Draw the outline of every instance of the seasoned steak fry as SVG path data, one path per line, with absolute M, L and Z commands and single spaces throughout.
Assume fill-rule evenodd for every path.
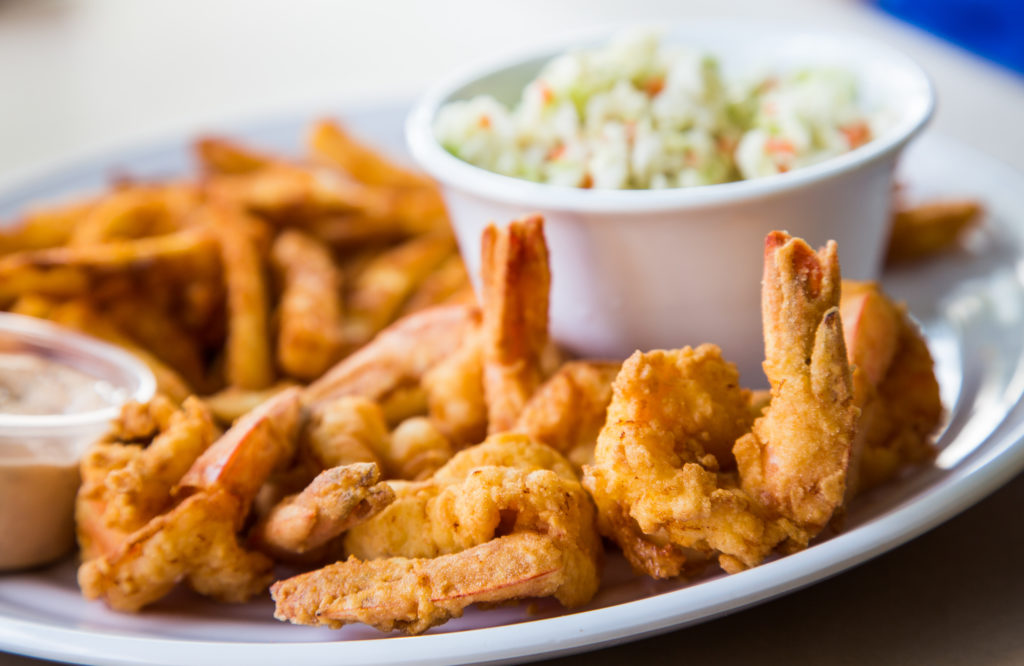
M 286 230 L 276 237 L 271 252 L 271 260 L 278 275 L 281 288 L 277 317 L 278 321 L 277 359 L 280 367 L 286 374 L 301 380 L 309 381 L 318 378 L 340 358 L 343 346 L 342 332 L 341 273 L 332 260 L 330 250 L 314 238 L 295 230 Z

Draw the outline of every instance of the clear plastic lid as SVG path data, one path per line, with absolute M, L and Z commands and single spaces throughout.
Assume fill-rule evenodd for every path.
M 149 369 L 132 355 L 115 346 L 53 324 L 30 317 L 0 312 L 0 352 L 34 355 L 45 360 L 70 367 L 97 380 L 100 391 L 107 391 L 106 405 L 100 408 L 68 413 L 42 414 L 22 414 L 0 413 L 0 437 L 52 437 L 71 436 L 84 428 L 94 427 L 112 419 L 119 413 L 121 403 L 132 400 L 147 401 L 153 396 L 156 386 L 155 379 Z

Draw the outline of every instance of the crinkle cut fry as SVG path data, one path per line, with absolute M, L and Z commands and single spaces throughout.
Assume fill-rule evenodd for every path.
M 484 314 L 484 387 L 488 405 L 489 433 L 501 432 L 512 427 L 526 403 L 542 382 L 541 360 L 548 338 L 548 316 L 550 281 L 547 246 L 544 237 L 542 216 L 535 215 L 511 223 L 504 230 L 491 225 L 484 230 L 482 241 L 482 271 Z
M 277 606 L 274 617 L 298 624 L 322 625 L 337 629 L 348 623 L 363 622 L 384 631 L 399 629 L 411 634 L 418 634 L 461 614 L 470 604 L 555 595 L 565 582 L 565 565 L 561 548 L 550 538 L 534 532 L 521 532 L 498 538 L 460 552 L 428 559 L 392 558 L 364 561 L 354 558 L 276 583 L 270 589 Z

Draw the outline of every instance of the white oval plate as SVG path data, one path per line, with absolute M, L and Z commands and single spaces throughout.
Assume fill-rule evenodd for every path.
M 928 334 L 949 416 L 935 464 L 860 498 L 851 506 L 844 533 L 824 537 L 809 549 L 732 576 L 721 575 L 691 583 L 659 582 L 633 575 L 619 557 L 609 557 L 601 592 L 587 608 L 566 613 L 554 601 L 469 611 L 464 616 L 417 638 L 382 634 L 360 625 L 336 631 L 293 626 L 274 621 L 269 598 L 237 606 L 215 604 L 180 591 L 140 615 L 122 615 L 80 597 L 75 581 L 75 562 L 69 560 L 46 570 L 0 576 L 0 649 L 45 658 L 95 664 L 304 664 L 410 664 L 515 661 L 593 649 L 686 626 L 777 596 L 833 575 L 907 541 L 977 502 L 1024 468 L 1024 408 L 1019 404 L 1024 385 L 1024 290 L 1020 265 L 1024 215 L 1024 177 L 957 144 L 926 135 L 909 151 L 903 168 L 911 197 L 963 194 L 980 197 L 990 209 L 985 230 L 974 235 L 971 250 L 922 266 L 885 275 L 888 291 L 906 300 Z M 8 219 L 30 202 L 101 189 L 111 172 L 155 177 L 189 173 L 188 139 L 178 139 L 78 161 L 0 189 L 0 219 Z M 361 135 L 400 155 L 403 106 L 396 106 L 341 113 L 345 121 Z M 308 119 L 304 117 L 244 127 L 214 128 L 266 148 L 296 153 Z

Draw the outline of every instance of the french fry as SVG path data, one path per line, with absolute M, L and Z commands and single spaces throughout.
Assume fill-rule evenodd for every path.
M 304 224 L 319 217 L 354 214 L 390 229 L 397 224 L 409 234 L 434 229 L 446 223 L 446 213 L 443 203 L 435 191 L 422 188 L 401 188 L 374 186 L 359 182 L 338 171 L 325 168 L 306 168 L 283 163 L 276 163 L 252 173 L 224 175 L 209 181 L 207 187 L 215 198 L 232 200 L 252 212 L 269 218 L 281 224 Z
M 457 253 L 453 253 L 434 271 L 423 279 L 419 286 L 406 302 L 401 311 L 402 315 L 409 314 L 437 304 L 444 303 L 468 287 L 471 289 L 468 274 L 461 256 Z
M 216 420 L 223 425 L 228 426 L 243 415 L 282 391 L 296 385 L 293 381 L 282 381 L 264 389 L 253 390 L 234 387 L 229 387 L 211 395 L 201 398 L 210 410 Z
M 380 155 L 333 122 L 325 121 L 311 128 L 309 163 L 294 162 L 220 137 L 201 137 L 193 146 L 202 173 L 200 178 L 157 182 L 118 177 L 105 194 L 24 214 L 17 226 L 0 231 L 0 307 L 59 322 L 121 345 L 150 364 L 163 390 L 179 401 L 194 387 L 204 392 L 227 388 L 217 395 L 243 409 L 273 387 L 277 372 L 304 381 L 316 380 L 354 344 L 361 344 L 396 318 L 409 300 L 408 311 L 460 298 L 468 287 L 463 268 L 458 264 L 440 193 L 431 180 Z M 404 388 L 404 371 L 382 382 L 380 397 L 395 421 L 425 411 L 425 397 L 416 382 Z M 343 286 L 349 289 L 356 305 L 348 325 L 342 304 Z M 275 268 L 279 290 L 275 292 L 268 281 L 270 267 Z
M 230 385 L 246 389 L 263 389 L 274 381 L 269 334 L 269 312 L 268 293 L 258 230 L 259 223 L 243 211 L 225 202 L 213 202 L 206 207 L 207 227 L 215 233 L 219 244 L 227 292 L 227 306 L 228 316 L 225 367 L 225 374 Z
M 440 233 L 420 236 L 378 256 L 359 274 L 350 296 L 349 314 L 345 325 L 346 337 L 350 344 L 361 345 L 395 319 L 403 304 L 418 284 L 454 250 L 454 239 L 448 234 Z
M 192 386 L 200 389 L 205 388 L 205 369 L 201 351 L 197 342 L 181 324 L 155 303 L 137 294 L 130 298 L 113 300 L 104 305 L 101 311 L 115 326 L 176 371 Z
M 25 294 L 36 294 L 57 298 L 78 296 L 88 292 L 90 282 L 86 273 L 75 267 L 59 267 L 47 271 L 25 270 L 4 270 L 0 267 L 0 304 L 6 305 L 14 302 Z
M 76 202 L 41 209 L 28 213 L 17 222 L 7 228 L 0 229 L 0 255 L 9 254 L 13 252 L 43 249 L 63 245 L 69 240 L 78 222 L 89 213 L 96 204 L 92 199 L 82 202 Z
M 160 262 L 189 261 L 195 260 L 198 255 L 210 254 L 215 248 L 213 235 L 203 229 L 191 228 L 170 234 L 139 239 L 120 240 L 84 246 L 57 247 L 16 253 L 0 258 L 0 280 L 20 271 L 33 270 L 45 270 L 68 267 L 107 273 L 150 267 Z
M 397 220 L 376 220 L 357 213 L 347 213 L 313 218 L 302 226 L 309 233 L 337 250 L 346 250 L 362 246 L 396 242 L 411 235 L 405 224 Z
M 276 162 L 275 158 L 250 149 L 230 140 L 219 137 L 202 137 L 194 143 L 194 151 L 203 171 L 208 174 L 239 174 L 252 173 L 268 166 Z
M 279 223 L 300 223 L 304 220 L 324 215 L 354 212 L 356 207 L 344 199 L 337 189 L 320 181 L 315 172 L 285 163 L 274 163 L 254 172 L 226 174 L 209 180 L 206 186 L 212 198 L 234 202 L 250 212 L 270 218 Z
M 286 230 L 277 237 L 271 251 L 271 261 L 282 285 L 278 314 L 279 326 L 277 345 L 277 359 L 279 367 L 290 376 L 307 381 L 317 378 L 340 358 L 343 347 L 342 329 L 341 272 L 334 264 L 329 249 L 314 238 L 295 230 Z
M 55 304 L 55 302 L 41 295 L 28 293 L 19 297 L 9 309 L 12 313 L 44 319 L 48 319 L 51 312 Z
M 85 214 L 76 226 L 69 240 L 70 245 L 85 245 L 104 242 L 116 239 L 129 239 L 168 234 L 181 228 L 183 219 L 187 212 L 195 207 L 198 200 L 198 190 L 191 185 L 177 183 L 165 185 L 134 185 L 125 187 L 102 199 Z
M 975 200 L 949 200 L 929 203 L 896 211 L 893 217 L 886 262 L 891 263 L 908 262 L 918 260 L 941 253 L 950 249 L 957 243 L 963 233 L 979 220 L 982 212 L 982 206 Z
M 0 258 L 0 302 L 10 302 L 25 293 L 36 293 L 48 296 L 69 297 L 85 294 L 96 280 L 107 276 L 151 270 L 158 267 L 169 270 L 178 270 L 210 262 L 216 248 L 213 237 L 206 231 L 199 229 L 186 229 L 172 234 L 135 240 L 120 240 L 95 245 L 58 247 L 14 253 Z
M 333 120 L 322 120 L 314 124 L 308 138 L 309 149 L 313 158 L 325 164 L 337 167 L 359 181 L 370 185 L 434 189 L 435 185 L 430 179 L 423 175 L 399 166 L 376 151 L 357 141 Z

